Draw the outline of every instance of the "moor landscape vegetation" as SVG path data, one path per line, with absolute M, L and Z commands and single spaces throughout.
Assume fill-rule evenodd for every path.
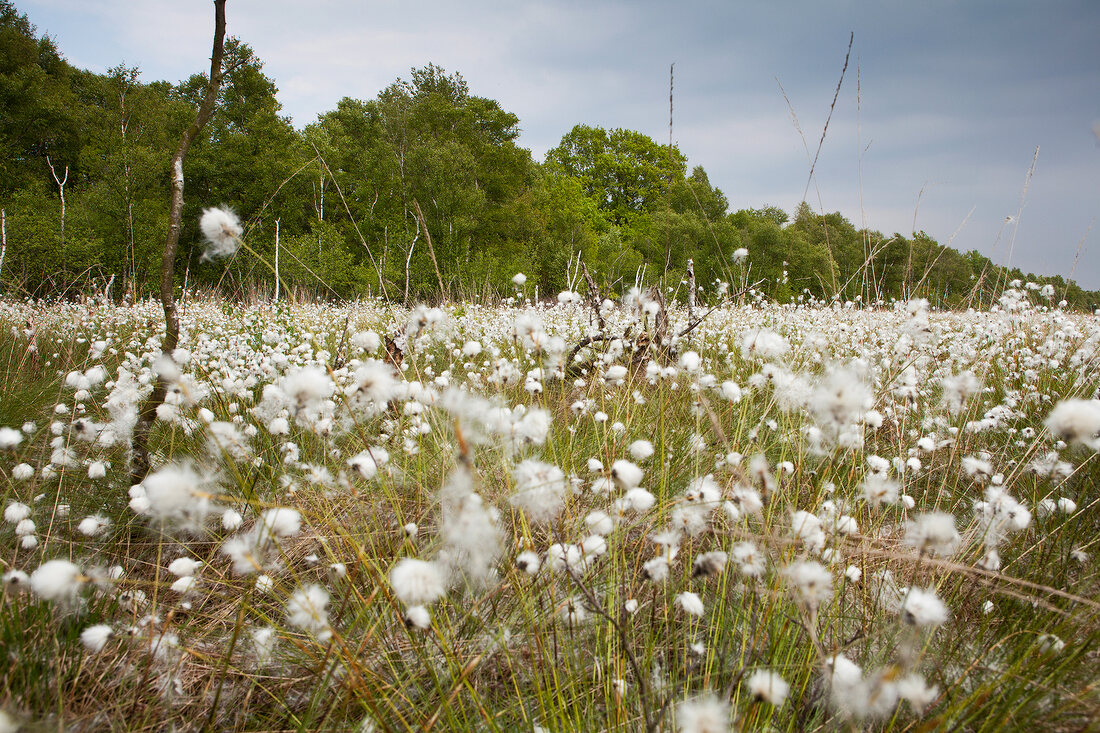
M 1064 278 L 1032 276 L 938 242 L 924 232 L 881 234 L 811 207 L 736 209 L 676 147 L 630 130 L 577 125 L 538 163 L 518 142 L 520 120 L 435 64 L 415 69 L 370 100 L 346 99 L 300 131 L 281 115 L 274 82 L 247 43 L 225 35 L 225 0 L 217 0 L 211 69 L 180 84 L 143 81 L 138 69 L 120 65 L 104 75 L 74 68 L 9 0 L 0 0 L 0 508 L 0 731 L 362 731 L 1095 730 L 1100 718 L 1100 326 L 1095 294 Z

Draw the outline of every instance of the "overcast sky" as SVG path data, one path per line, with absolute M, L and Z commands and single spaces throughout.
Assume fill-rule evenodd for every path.
M 921 230 L 963 251 L 974 249 L 1030 272 L 1072 275 L 1085 287 L 1100 288 L 1100 1 L 926 0 L 731 2 L 564 1 L 228 0 L 227 31 L 251 45 L 280 89 L 279 99 L 297 127 L 306 125 L 346 96 L 368 99 L 411 68 L 432 62 L 465 77 L 473 94 L 492 98 L 520 118 L 521 142 L 538 159 L 577 123 L 639 130 L 662 142 L 668 139 L 669 64 L 675 63 L 674 139 L 693 165 L 702 165 L 735 209 L 773 204 L 791 212 L 801 199 L 843 64 L 850 31 L 856 34 L 850 63 L 807 197 L 815 210 L 840 211 L 854 223 L 888 233 Z M 53 37 L 71 64 L 101 72 L 121 62 L 141 68 L 144 80 L 181 80 L 208 67 L 214 10 L 209 0 L 14 0 L 41 32 Z M 1024 189 L 1037 147 L 1034 175 Z

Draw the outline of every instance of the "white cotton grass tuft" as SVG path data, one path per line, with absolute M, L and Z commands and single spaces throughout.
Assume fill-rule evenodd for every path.
M 12 501 L 5 507 L 4 516 L 5 521 L 13 524 L 17 524 L 30 516 L 31 510 L 29 506 L 17 501 Z
M 758 670 L 749 677 L 746 684 L 750 694 L 756 700 L 766 702 L 778 707 L 784 704 L 789 691 L 789 685 L 778 673 L 768 670 Z
M 192 576 L 202 567 L 204 563 L 198 560 L 186 557 L 179 557 L 172 561 L 168 566 L 169 572 L 178 577 Z
M 921 627 L 942 625 L 949 619 L 949 612 L 946 606 L 939 598 L 933 589 L 911 588 L 903 600 L 900 611 L 902 619 L 908 624 Z
M 294 592 L 286 604 L 287 619 L 290 624 L 314 636 L 319 642 L 324 643 L 330 639 L 332 634 L 328 621 L 328 606 L 330 598 L 328 591 L 318 584 L 308 584 Z
M 698 555 L 693 563 L 692 575 L 696 577 L 707 577 L 719 575 L 724 572 L 728 559 L 727 553 L 723 551 L 712 551 Z
M 530 576 L 536 576 L 541 566 L 541 558 L 537 552 L 526 550 L 518 554 L 515 561 L 516 567 Z
M 816 611 L 821 605 L 832 597 L 832 577 L 829 571 L 819 563 L 812 561 L 796 561 L 784 569 L 792 594 L 812 611 Z
M 146 512 L 156 519 L 167 522 L 179 522 L 186 525 L 201 523 L 209 513 L 215 509 L 211 484 L 213 480 L 209 474 L 200 474 L 192 465 L 184 463 L 168 465 L 148 475 L 142 483 Z
M 24 436 L 21 432 L 15 429 L 6 427 L 0 427 L 0 449 L 8 450 L 13 449 L 19 445 L 22 441 Z
M 204 209 L 200 222 L 200 228 L 208 245 L 202 257 L 203 261 L 231 255 L 240 247 L 240 237 L 243 231 L 239 219 L 233 211 L 227 208 L 215 208 Z
M 528 458 L 516 466 L 512 473 L 515 484 L 515 492 L 510 498 L 510 502 L 522 510 L 533 522 L 547 522 L 554 518 L 561 510 L 569 488 L 564 472 L 555 465 Z
M 255 628 L 250 631 L 253 651 L 255 655 L 257 664 L 262 667 L 270 662 L 274 653 L 278 638 L 273 627 L 265 627 Z
M 56 601 L 68 601 L 74 599 L 82 583 L 87 580 L 81 573 L 79 567 L 73 563 L 66 560 L 57 559 L 48 561 L 39 566 L 30 576 L 31 589 L 39 596 L 47 600 Z
M 690 592 L 682 592 L 675 597 L 675 603 L 686 613 L 693 616 L 700 617 L 704 615 L 705 609 L 704 604 L 697 594 Z
M 446 592 L 445 577 L 440 567 L 435 563 L 412 558 L 407 558 L 398 562 L 389 572 L 389 581 L 395 597 L 403 604 L 409 607 L 430 604 L 442 597 Z
M 243 523 L 243 517 L 239 512 L 233 509 L 227 509 L 222 513 L 221 523 L 224 530 L 232 532 L 240 528 Z
M 257 528 L 262 542 L 268 539 L 289 537 L 298 534 L 301 528 L 301 515 L 297 510 L 285 507 L 277 507 L 263 512 Z
M 102 534 L 110 524 L 110 519 L 101 514 L 85 517 L 78 525 L 78 531 L 85 536 L 92 537 Z
M 954 515 L 942 512 L 932 512 L 919 515 L 913 520 L 907 523 L 904 539 L 905 543 L 916 548 L 919 552 L 942 556 L 949 556 L 954 553 L 960 542 L 961 538 L 956 528 Z
M 652 456 L 654 452 L 654 448 L 651 442 L 647 440 L 642 439 L 632 442 L 628 449 L 632 456 L 637 461 L 642 461 Z
M 108 624 L 97 624 L 86 628 L 81 632 L 80 639 L 84 647 L 89 651 L 93 653 L 97 653 L 103 650 L 113 633 L 112 627 Z
M 730 708 L 728 703 L 719 699 L 715 694 L 709 694 L 704 696 L 682 701 L 676 706 L 676 719 L 677 729 L 682 733 L 726 733 L 731 730 L 730 721 Z
M 620 459 L 615 461 L 612 465 L 611 472 L 612 479 L 624 490 L 629 490 L 638 487 L 644 475 L 642 469 L 632 462 Z
M 1078 442 L 1094 450 L 1100 450 L 1100 400 L 1068 399 L 1059 402 L 1050 413 L 1044 423 L 1054 437 L 1071 443 Z
M 431 624 L 431 615 L 429 610 L 423 605 L 415 605 L 407 609 L 404 615 L 404 619 L 406 626 L 413 629 L 424 630 L 428 629 Z

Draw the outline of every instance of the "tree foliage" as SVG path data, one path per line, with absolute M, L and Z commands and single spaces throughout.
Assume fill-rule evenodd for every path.
M 430 63 L 391 83 L 373 99 L 345 99 L 300 131 L 282 114 L 276 82 L 264 73 L 263 62 L 247 44 L 231 37 L 225 44 L 225 74 L 213 117 L 188 153 L 186 206 L 176 264 L 177 283 L 220 288 L 228 294 L 275 290 L 276 221 L 280 232 L 280 276 L 286 286 L 327 298 L 382 294 L 397 299 L 512 292 L 511 276 L 524 271 L 529 294 L 552 295 L 576 282 L 576 261 L 582 259 L 604 294 L 617 295 L 637 283 L 665 282 L 671 297 L 686 297 L 689 263 L 704 297 L 716 298 L 721 283 L 731 283 L 782 301 L 805 297 L 871 302 L 922 296 L 945 306 L 988 305 L 1004 283 L 1016 278 L 1051 284 L 1074 307 L 1087 307 L 1100 298 L 1059 277 L 1041 278 L 998 267 L 977 252 L 960 253 L 922 232 L 888 235 L 858 228 L 839 213 L 817 212 L 804 202 L 790 215 L 777 206 L 731 210 L 730 203 L 698 164 L 689 169 L 682 151 L 635 131 L 576 124 L 539 164 L 519 143 L 520 120 L 494 100 L 476 95 L 463 77 Z M 68 293 L 91 282 L 137 298 L 156 291 L 159 254 L 168 224 L 169 159 L 207 84 L 201 73 L 177 84 L 143 80 L 139 69 L 120 65 L 101 75 L 74 68 L 9 0 L 0 0 L 0 205 L 7 213 L 8 248 L 0 288 L 44 295 Z M 197 225 L 202 207 L 231 206 L 246 224 L 245 247 L 228 261 L 201 262 L 202 241 Z M 67 169 L 63 240 L 61 193 L 48 165 L 60 175 Z

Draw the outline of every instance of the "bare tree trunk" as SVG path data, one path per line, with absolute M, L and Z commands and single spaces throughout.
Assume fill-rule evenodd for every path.
M 179 242 L 184 200 L 184 182 L 183 161 L 189 149 L 213 113 L 222 78 L 222 66 L 225 32 L 225 0 L 214 0 L 215 14 L 215 27 L 210 72 L 206 92 L 195 119 L 182 136 L 178 147 L 171 161 L 171 196 L 169 228 L 162 257 L 161 270 L 160 299 L 165 313 L 165 336 L 162 342 L 162 352 L 168 356 L 177 347 L 179 335 L 179 319 L 174 294 L 174 264 Z M 159 377 L 153 391 L 142 407 L 134 432 L 134 452 L 131 469 L 133 483 L 140 483 L 149 472 L 148 437 L 159 406 L 163 402 L 166 391 L 166 384 Z
M 65 211 L 65 205 L 64 186 L 66 185 L 69 172 L 68 166 L 65 167 L 64 177 L 59 179 L 53 166 L 47 155 L 47 163 L 50 169 L 52 176 L 59 187 L 61 211 L 60 243 L 63 251 L 64 245 Z

